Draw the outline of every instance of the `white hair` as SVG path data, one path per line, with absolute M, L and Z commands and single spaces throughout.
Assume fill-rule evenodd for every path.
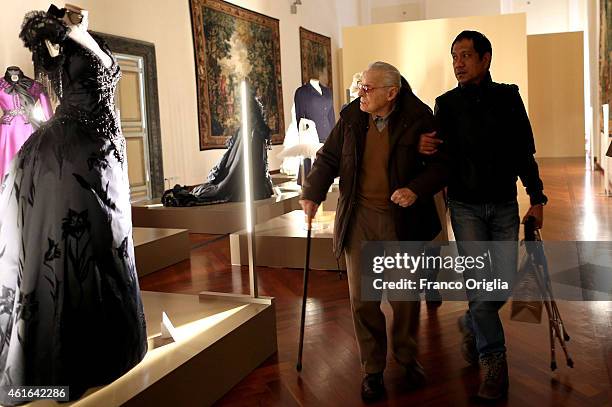
M 382 73 L 385 86 L 394 86 L 401 87 L 401 74 L 397 68 L 390 64 L 385 62 L 377 61 L 370 64 L 367 69 L 369 71 L 378 71 Z

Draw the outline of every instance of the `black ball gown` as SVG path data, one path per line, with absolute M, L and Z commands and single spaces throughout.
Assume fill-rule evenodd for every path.
M 162 203 L 167 207 L 188 206 L 198 206 L 229 202 L 242 202 L 245 198 L 244 192 L 243 131 L 240 127 L 226 143 L 227 150 L 217 164 L 210 171 L 205 182 L 192 188 L 187 186 L 176 185 L 171 189 L 165 191 L 162 197 Z M 249 136 L 251 156 L 251 168 L 253 183 L 253 200 L 259 200 L 270 198 L 274 193 L 273 186 L 268 166 L 268 151 L 271 147 L 271 131 L 266 123 L 264 108 L 248 86 L 247 95 L 249 110 L 248 120 L 250 128 Z
M 142 360 L 147 350 L 145 321 L 135 266 L 125 144 L 114 108 L 114 94 L 121 72 L 114 57 L 110 69 L 104 66 L 98 56 L 67 37 L 68 29 L 61 20 L 43 12 L 33 12 L 26 15 L 20 36 L 33 53 L 34 64 L 44 70 L 60 92 L 60 104 L 54 117 L 31 136 L 11 165 L 0 187 L 0 373 L 0 386 L 70 385 L 70 399 L 79 398 L 88 387 L 106 384 L 122 375 Z M 44 43 L 45 38 L 61 45 L 60 56 L 51 57 Z M 3 390 L 0 395 L 1 405 L 15 404 Z M 109 48 L 97 37 L 102 49 L 112 57 Z

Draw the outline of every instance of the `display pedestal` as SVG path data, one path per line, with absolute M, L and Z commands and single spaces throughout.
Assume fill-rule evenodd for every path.
M 274 186 L 278 185 L 282 183 L 291 181 L 295 182 L 297 175 L 288 175 L 281 173 L 276 173 L 271 175 L 271 178 Z
M 188 229 L 190 233 L 227 234 L 243 229 L 245 224 L 245 216 L 244 203 L 240 202 L 225 203 L 191 207 L 165 207 L 161 205 L 160 200 L 143 201 L 132 204 L 132 219 L 134 226 L 143 227 L 168 228 L 177 228 Z M 271 218 L 278 216 L 299 208 L 299 196 L 297 192 L 290 192 L 262 200 L 254 201 L 257 222 L 264 222 Z
M 337 183 L 333 183 L 327 193 L 326 199 L 323 203 L 323 206 L 326 211 L 336 211 L 337 207 L 337 203 L 339 198 L 339 186 Z M 288 181 L 277 185 L 282 192 L 297 192 L 301 193 L 301 186 L 295 181 Z
M 154 406 L 210 406 L 269 357 L 277 351 L 274 298 L 252 298 L 248 296 L 205 292 L 198 295 L 189 295 L 146 292 L 142 293 L 149 341 L 149 351 L 143 360 L 130 371 L 107 386 L 89 389 L 81 399 L 61 405 L 82 407 L 117 406 L 147 407 Z M 160 324 L 162 312 L 166 312 L 176 331 L 175 341 L 153 349 L 161 332 Z M 56 406 L 56 402 L 44 401 L 29 404 L 33 406 Z
M 135 257 L 138 276 L 140 277 L 190 258 L 190 244 L 188 230 L 184 229 L 166 229 L 133 227 L 133 234 Z
M 257 266 L 303 269 L 304 263 L 307 231 L 305 225 L 305 218 L 302 210 L 296 210 L 259 224 L 255 227 L 257 252 L 256 257 Z M 328 222 L 321 223 L 313 222 L 310 262 L 311 269 L 328 270 L 338 270 L 338 263 L 333 253 L 333 212 L 322 213 Z M 230 234 L 231 265 L 247 265 L 248 261 L 245 230 Z M 338 260 L 341 269 L 346 269 L 343 255 Z

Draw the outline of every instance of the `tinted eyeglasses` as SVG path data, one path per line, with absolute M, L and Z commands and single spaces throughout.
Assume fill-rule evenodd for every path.
M 362 82 L 358 82 L 357 85 L 358 90 L 362 91 L 363 93 L 368 94 L 372 91 L 378 89 L 384 88 L 393 87 L 392 85 L 383 86 L 375 87 L 368 85 L 363 84 Z

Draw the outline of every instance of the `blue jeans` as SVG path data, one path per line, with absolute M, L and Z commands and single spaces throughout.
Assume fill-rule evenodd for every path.
M 485 241 L 489 242 L 510 241 L 518 241 L 520 221 L 518 211 L 518 204 L 516 200 L 504 203 L 471 204 L 449 200 L 449 206 L 453 231 L 458 244 L 459 251 L 461 256 L 478 255 L 482 253 L 469 253 L 470 249 L 474 251 L 474 246 L 470 245 L 462 246 L 460 241 Z M 465 325 L 475 336 L 477 349 L 480 356 L 498 352 L 506 352 L 503 328 L 498 312 L 506 301 L 486 301 L 481 291 L 467 290 L 469 308 L 465 316 Z M 490 263 L 493 275 L 515 275 L 518 254 L 516 250 L 509 250 L 507 242 L 501 250 L 495 250 L 492 254 Z M 481 275 L 474 275 L 470 273 L 464 273 L 464 278 L 475 278 L 480 279 Z

